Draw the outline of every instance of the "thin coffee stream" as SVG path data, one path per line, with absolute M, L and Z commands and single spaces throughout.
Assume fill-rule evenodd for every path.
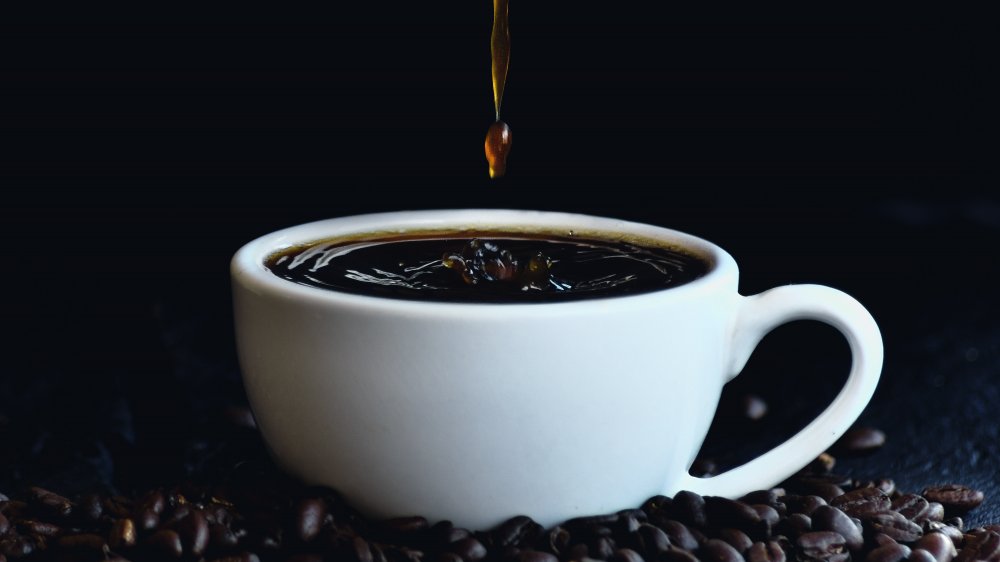
M 270 256 L 266 265 L 276 275 L 300 284 L 359 294 L 404 299 L 464 302 L 520 303 L 576 300 L 643 293 L 684 284 L 706 274 L 708 267 L 704 260 L 678 250 L 616 241 L 518 233 L 488 232 L 464 233 L 460 234 L 408 234 L 347 241 L 326 241 L 291 248 Z

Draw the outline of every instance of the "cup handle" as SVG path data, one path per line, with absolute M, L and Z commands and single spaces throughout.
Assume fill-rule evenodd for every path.
M 738 497 L 751 491 L 770 488 L 801 469 L 832 445 L 854 422 L 872 397 L 879 379 L 883 358 L 883 347 L 880 332 L 870 313 L 857 301 L 841 291 L 818 285 L 790 285 L 772 289 L 751 297 L 742 297 L 731 335 L 731 353 L 728 365 L 729 380 L 739 374 L 756 346 L 767 333 L 780 324 L 801 319 L 817 320 L 833 326 L 845 336 L 852 354 L 852 367 L 845 386 L 828 407 L 814 420 L 790 439 L 757 458 L 717 476 L 698 478 L 685 474 L 674 491 L 687 490 L 703 495 Z

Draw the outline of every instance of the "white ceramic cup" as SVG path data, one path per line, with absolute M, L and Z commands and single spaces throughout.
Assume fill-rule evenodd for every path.
M 637 506 L 652 495 L 689 490 L 705 495 L 736 496 L 775 485 L 823 452 L 853 423 L 874 393 L 884 355 L 879 330 L 869 313 L 854 299 L 832 287 L 790 284 L 750 297 L 739 296 L 737 263 L 724 250 L 700 238 L 664 228 L 612 219 L 561 213 L 497 210 L 454 210 L 386 213 L 332 219 L 283 229 L 248 243 L 232 259 L 235 319 L 239 358 L 249 399 L 266 443 L 281 466 L 307 482 L 331 486 L 371 518 L 421 514 L 432 521 L 446 519 L 469 528 L 486 529 L 514 515 L 527 514 L 546 527 L 575 516 L 594 515 Z M 268 272 L 263 263 L 270 254 L 293 245 L 357 233 L 494 227 L 594 234 L 679 245 L 709 262 L 708 274 L 684 285 L 644 294 L 564 302 L 521 304 L 449 303 L 364 296 L 296 284 Z M 744 465 L 712 478 L 694 478 L 687 473 L 711 423 L 724 384 L 738 374 L 761 338 L 779 324 L 800 319 L 824 321 L 843 332 L 854 360 L 846 386 L 821 415 L 789 440 Z

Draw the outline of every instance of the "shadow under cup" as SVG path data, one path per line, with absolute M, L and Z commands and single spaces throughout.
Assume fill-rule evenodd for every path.
M 736 495 L 777 483 L 820 453 L 853 421 L 871 396 L 881 363 L 881 348 L 866 344 L 878 328 L 831 311 L 849 300 L 852 315 L 868 315 L 853 299 L 826 287 L 803 286 L 793 295 L 742 297 L 737 293 L 738 271 L 732 256 L 707 241 L 669 229 L 600 217 L 528 211 L 463 210 L 390 213 L 340 218 L 297 226 L 261 237 L 240 249 L 231 261 L 238 351 L 247 393 L 265 440 L 279 464 L 306 482 L 330 486 L 371 517 L 422 515 L 432 521 L 446 519 L 468 528 L 487 528 L 522 513 L 547 526 L 569 518 L 635 507 L 652 495 L 687 489 L 717 495 Z M 269 255 L 297 245 L 339 236 L 462 229 L 609 234 L 617 239 L 644 240 L 681 248 L 705 261 L 707 272 L 696 280 L 668 289 L 623 296 L 570 301 L 496 304 L 386 298 L 300 285 L 278 277 L 264 266 Z M 806 440 L 822 435 L 814 445 L 805 444 L 802 433 L 760 458 L 719 477 L 700 480 L 687 472 L 709 428 L 723 385 L 737 373 L 764 332 L 790 318 L 790 314 L 827 321 L 841 329 L 852 344 L 856 363 L 847 387 L 819 419 L 804 430 Z M 832 298 L 830 306 L 800 303 Z

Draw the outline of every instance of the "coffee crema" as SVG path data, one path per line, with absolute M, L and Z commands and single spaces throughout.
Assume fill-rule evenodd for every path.
M 288 248 L 270 255 L 265 262 L 266 267 L 277 276 L 299 284 L 357 294 L 399 299 L 478 303 L 536 303 L 612 297 L 651 292 L 685 284 L 708 273 L 709 263 L 681 249 L 636 244 L 624 241 L 497 230 L 493 231 L 415 232 L 359 238 L 326 240 Z

